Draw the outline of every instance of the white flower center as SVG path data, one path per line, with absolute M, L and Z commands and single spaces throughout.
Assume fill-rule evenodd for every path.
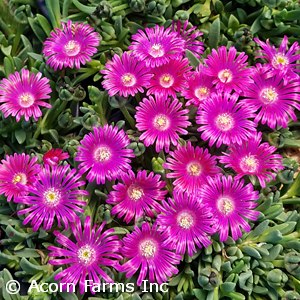
M 160 44 L 153 44 L 149 50 L 149 54 L 153 57 L 155 58 L 160 57 L 162 57 L 165 53 L 163 46 Z
M 275 55 L 272 61 L 272 64 L 274 68 L 282 66 L 285 66 L 289 64 L 289 60 L 288 59 L 285 55 L 286 54 L 280 53 L 279 53 Z
M 28 184 L 27 183 L 27 178 L 26 174 L 22 173 L 16 173 L 13 178 L 12 182 L 13 184 L 20 183 L 24 185 Z
M 224 70 L 219 71 L 218 76 L 219 80 L 223 83 L 228 83 L 232 81 L 233 77 L 232 71 L 228 69 L 224 69 Z
M 253 155 L 251 155 L 249 154 L 242 158 L 240 164 L 240 168 L 241 168 L 243 172 L 251 173 L 255 173 L 257 171 L 259 164 L 259 162 L 257 158 Z
M 67 42 L 64 46 L 64 50 L 66 55 L 71 57 L 75 56 L 80 53 L 81 48 L 80 44 L 76 41 L 75 40 L 71 40 Z
M 129 73 L 125 73 L 121 78 L 123 85 L 127 87 L 131 87 L 135 85 L 136 83 L 136 78 L 133 74 Z
M 43 195 L 44 201 L 48 206 L 53 207 L 57 206 L 59 203 L 61 199 L 61 195 L 60 191 L 54 188 L 49 188 L 49 189 L 45 191 Z
M 96 252 L 91 246 L 87 245 L 80 247 L 77 253 L 77 257 L 79 258 L 80 263 L 84 264 L 85 265 L 89 265 L 93 263 L 96 259 Z
M 194 219 L 193 215 L 189 212 L 182 212 L 178 214 L 177 219 L 177 223 L 181 228 L 186 229 L 190 229 L 194 224 Z
M 234 202 L 228 197 L 222 197 L 217 200 L 217 207 L 220 213 L 227 215 L 231 213 L 234 209 Z
M 201 165 L 197 162 L 192 162 L 187 165 L 187 171 L 189 175 L 194 176 L 199 176 L 201 174 L 202 170 L 202 169 Z
M 18 101 L 21 107 L 26 108 L 30 107 L 31 106 L 32 106 L 35 101 L 35 100 L 34 96 L 30 93 L 23 93 L 18 97 Z
M 157 249 L 156 243 L 152 240 L 148 239 L 150 240 L 144 240 L 144 241 L 140 243 L 139 249 L 142 256 L 144 256 L 146 258 L 153 258 L 155 256 Z
M 278 98 L 278 94 L 275 88 L 273 87 L 263 88 L 260 94 L 261 99 L 263 103 L 268 104 L 270 104 L 276 102 Z
M 199 100 L 203 100 L 207 98 L 208 97 L 210 93 L 210 89 L 206 88 L 208 87 L 202 86 L 204 87 L 197 87 L 199 88 L 195 89 L 194 94 Z
M 167 74 L 163 74 L 160 78 L 159 81 L 161 86 L 165 88 L 167 88 L 171 87 L 174 83 L 174 78 L 171 74 L 165 73 Z
M 170 120 L 167 115 L 161 114 L 157 114 L 159 115 L 156 115 L 153 121 L 153 123 L 154 127 L 160 131 L 164 131 L 168 129 L 170 126 Z
M 139 200 L 143 197 L 144 193 L 143 189 L 137 185 L 133 184 L 132 183 L 129 187 L 127 192 L 130 199 L 134 201 L 138 201 Z
M 220 114 L 216 117 L 215 122 L 216 125 L 220 130 L 225 132 L 231 130 L 234 126 L 234 120 L 232 116 L 228 113 L 224 113 Z
M 94 159 L 98 162 L 105 162 L 109 160 L 111 158 L 112 154 L 109 148 L 104 146 L 99 146 L 94 152 Z

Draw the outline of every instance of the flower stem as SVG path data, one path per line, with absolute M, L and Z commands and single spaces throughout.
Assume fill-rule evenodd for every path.
M 127 106 L 124 106 L 120 107 L 120 109 L 122 112 L 124 116 L 132 128 L 133 129 L 135 129 L 135 121 L 131 115 L 129 113 L 127 108 L 125 107 Z

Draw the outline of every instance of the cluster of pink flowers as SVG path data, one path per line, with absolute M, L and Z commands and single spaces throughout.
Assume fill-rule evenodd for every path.
M 25 215 L 24 225 L 31 223 L 34 231 L 42 228 L 48 231 L 58 227 L 72 230 L 75 241 L 56 230 L 57 243 L 63 247 L 50 246 L 51 265 L 70 265 L 55 277 L 62 282 L 79 284 L 80 292 L 84 292 L 84 281 L 86 276 L 96 284 L 102 279 L 110 283 L 114 280 L 103 271 L 104 266 L 112 267 L 130 277 L 137 273 L 137 285 L 147 278 L 160 284 L 179 271 L 177 267 L 185 253 L 192 257 L 201 247 L 206 247 L 212 243 L 211 236 L 216 233 L 220 241 L 226 241 L 230 235 L 235 241 L 251 229 L 249 220 L 255 221 L 260 214 L 256 209 L 259 193 L 249 181 L 249 176 L 256 178 L 262 187 L 275 178 L 275 174 L 283 168 L 281 155 L 275 153 L 277 149 L 262 140 L 262 134 L 257 129 L 259 123 L 270 128 L 287 127 L 290 119 L 295 120 L 294 108 L 299 109 L 300 95 L 300 81 L 296 61 L 300 59 L 299 47 L 296 42 L 288 49 L 286 36 L 279 47 L 254 39 L 261 48 L 256 57 L 265 62 L 249 67 L 245 53 L 238 54 L 234 47 L 213 49 L 206 59 L 202 59 L 203 43 L 197 39 L 202 34 L 194 27 L 188 29 L 188 23 L 174 22 L 171 27 L 156 26 L 139 31 L 133 35 L 129 50 L 120 56 L 115 54 L 102 71 L 104 75 L 103 86 L 111 96 L 133 97 L 142 92 L 144 97 L 136 107 L 135 119 L 140 141 L 158 153 L 163 151 L 167 156 L 163 165 L 166 175 L 161 175 L 141 169 L 132 163 L 134 152 L 129 148 L 130 140 L 126 132 L 113 125 L 96 127 L 82 139 L 75 158 L 78 163 L 77 171 L 67 164 L 60 165 L 61 161 L 70 157 L 59 149 L 52 150 L 44 155 L 42 166 L 36 159 L 24 154 L 14 154 L 2 160 L 0 166 L 0 193 L 5 195 L 8 200 L 23 204 L 17 215 Z M 69 21 L 59 29 L 55 29 L 45 43 L 44 54 L 49 65 L 55 69 L 79 67 L 89 61 L 96 52 L 100 39 L 90 26 Z M 23 115 L 27 121 L 32 115 L 36 119 L 42 115 L 39 106 L 50 107 L 44 100 L 50 98 L 49 80 L 23 69 L 21 75 L 17 72 L 0 84 L 0 108 L 6 117 L 12 114 L 18 122 Z M 84 198 L 89 195 L 84 189 L 86 181 L 100 185 L 110 181 L 115 181 L 105 201 L 112 206 L 111 214 L 128 224 L 135 224 L 133 231 L 120 240 L 112 228 L 104 231 L 105 223 L 93 226 L 90 217 L 86 217 L 82 228 L 80 218 L 87 203 Z M 186 49 L 203 61 L 194 71 L 186 57 Z M 201 142 L 201 147 L 188 139 L 189 127 L 195 123 L 199 132 L 194 133 Z M 194 120 L 190 117 L 190 106 L 197 108 L 197 114 Z M 142 218 L 152 218 L 153 222 L 145 221 L 138 228 L 137 221 Z M 222 155 L 211 155 L 218 147 Z

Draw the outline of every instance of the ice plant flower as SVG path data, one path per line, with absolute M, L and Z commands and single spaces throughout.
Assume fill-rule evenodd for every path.
M 49 257 L 52 257 L 49 261 L 50 264 L 55 266 L 68 265 L 64 270 L 55 275 L 55 280 L 65 284 L 72 283 L 75 285 L 79 283 L 79 290 L 81 294 L 85 293 L 86 286 L 85 281 L 89 280 L 91 286 L 90 289 L 93 294 L 95 293 L 92 288 L 93 284 L 98 285 L 102 284 L 103 280 L 109 283 L 113 283 L 113 279 L 103 270 L 103 267 L 118 267 L 118 260 L 122 258 L 119 253 L 121 243 L 117 235 L 114 234 L 114 229 L 104 230 L 105 223 L 103 222 L 100 226 L 96 225 L 92 226 L 90 217 L 89 216 L 85 219 L 83 229 L 80 221 L 71 224 L 71 231 L 75 237 L 75 241 L 67 237 L 58 231 L 54 231 L 57 243 L 63 247 L 49 246 L 48 249 L 50 252 Z
M 40 167 L 37 163 L 37 157 L 32 158 L 28 155 L 24 153 L 20 154 L 15 153 L 14 155 L 6 155 L 5 159 L 1 159 L 0 170 L 0 193 L 6 196 L 8 202 L 16 197 L 21 196 L 28 194 L 28 188 L 34 184 L 40 171 Z
M 280 45 L 278 49 L 273 45 L 270 44 L 269 39 L 265 42 L 262 41 L 257 38 L 254 38 L 254 41 L 262 48 L 255 57 L 265 59 L 274 71 L 271 73 L 275 74 L 279 71 L 284 75 L 295 78 L 300 71 L 298 67 L 297 61 L 300 60 L 300 52 L 299 54 L 300 48 L 298 42 L 294 42 L 290 48 L 288 48 L 288 37 L 284 36 Z
M 196 193 L 202 185 L 206 182 L 206 178 L 209 176 L 213 176 L 221 171 L 216 165 L 216 158 L 210 155 L 207 149 L 204 149 L 197 146 L 193 147 L 189 141 L 185 146 L 179 146 L 174 152 L 170 152 L 170 156 L 167 158 L 167 162 L 163 164 L 163 167 L 171 171 L 171 172 L 166 174 L 167 178 L 175 178 L 174 184 L 175 188 L 182 192 L 183 191 L 190 193 Z
M 94 31 L 94 28 L 87 24 L 81 23 L 74 23 L 70 20 L 67 23 L 61 23 L 61 28 L 56 28 L 50 33 L 50 37 L 48 37 L 44 43 L 43 53 L 46 57 L 46 63 L 55 70 L 60 70 L 67 67 L 79 69 L 81 64 L 84 65 L 86 62 L 91 61 L 91 57 L 95 54 L 100 43 L 100 37 L 98 33 Z
M 46 152 L 43 156 L 43 160 L 44 164 L 49 164 L 47 165 L 53 166 L 58 165 L 60 162 L 61 161 L 69 158 L 69 154 L 65 152 L 64 153 L 62 149 L 55 149 L 53 148 Z
M 71 170 L 69 165 L 61 166 L 52 166 L 46 165 L 39 175 L 37 180 L 34 185 L 28 188 L 29 194 L 24 196 L 18 197 L 15 200 L 16 203 L 21 203 L 29 207 L 19 210 L 17 215 L 27 215 L 23 222 L 24 226 L 31 222 L 34 231 L 36 231 L 41 227 L 45 230 L 51 230 L 56 219 L 58 227 L 64 226 L 67 230 L 69 227 L 69 223 L 75 221 L 77 217 L 77 213 L 83 213 L 86 202 L 80 199 L 80 197 L 88 195 L 88 192 L 80 189 L 79 188 L 85 185 L 85 181 L 80 181 L 80 175 L 76 173 L 75 169 Z
M 182 96 L 184 96 L 188 100 L 186 104 L 187 106 L 194 105 L 199 108 L 203 106 L 206 101 L 215 90 L 212 82 L 214 78 L 206 74 L 205 67 L 201 66 L 197 68 L 197 71 L 188 73 L 186 77 L 186 87 L 181 92 Z
M 160 96 L 166 98 L 171 95 L 176 99 L 176 92 L 181 92 L 186 86 L 185 75 L 190 71 L 192 67 L 190 66 L 187 58 L 179 60 L 171 60 L 165 64 L 159 67 L 154 68 L 152 71 L 154 75 L 151 79 L 149 87 L 147 94 L 148 95 L 154 94 L 156 96 Z
M 189 21 L 187 20 L 183 23 L 179 20 L 172 22 L 172 31 L 177 32 L 178 36 L 179 37 L 180 37 L 184 40 L 185 44 L 184 49 L 187 50 L 191 51 L 197 58 L 200 58 L 200 55 L 203 53 L 204 49 L 204 43 L 198 40 L 198 38 L 204 34 L 201 31 L 197 30 L 197 26 L 193 26 L 188 29 L 189 25 Z
M 209 145 L 211 148 L 215 143 L 218 148 L 223 144 L 228 145 L 233 143 L 237 143 L 240 145 L 252 135 L 256 132 L 256 124 L 249 118 L 254 118 L 253 109 L 238 102 L 239 94 L 219 93 L 213 93 L 203 106 L 201 110 L 199 110 L 196 119 L 196 123 L 200 125 L 197 131 L 202 132 L 201 137 L 205 141 L 209 140 Z
M 184 49 L 185 42 L 182 38 L 178 37 L 176 33 L 171 31 L 171 28 L 166 28 L 166 29 L 162 26 L 157 25 L 153 28 L 145 28 L 145 31 L 139 29 L 136 34 L 132 35 L 132 42 L 129 47 L 129 50 L 131 50 L 133 55 L 139 60 L 145 62 L 147 67 L 155 68 L 164 64 L 168 63 L 168 61 L 172 59 L 176 59 L 182 56 Z
M 193 195 L 186 194 L 182 192 L 179 193 L 175 192 L 173 196 L 175 198 L 169 198 L 168 201 L 163 201 L 163 207 L 162 211 L 158 216 L 157 221 L 159 225 L 159 230 L 167 232 L 167 242 L 169 241 L 174 249 L 176 249 L 176 253 L 183 255 L 187 252 L 189 256 L 193 256 L 199 248 L 208 247 L 211 243 L 209 236 L 216 232 L 212 226 L 213 222 L 213 217 L 212 213 L 198 198 Z
M 143 223 L 141 228 L 135 226 L 134 231 L 123 238 L 123 246 L 121 252 L 124 258 L 129 259 L 120 267 L 120 271 L 126 273 L 126 277 L 128 278 L 132 277 L 135 273 L 140 272 L 137 281 L 137 285 L 140 286 L 145 278 L 149 279 L 149 282 L 161 284 L 167 281 L 168 277 L 178 273 L 178 269 L 174 267 L 180 263 L 181 258 L 182 257 L 172 251 L 170 244 L 167 240 L 168 236 L 166 232 L 162 232 L 158 231 L 156 224 L 151 227 L 149 223 Z
M 205 206 L 211 209 L 213 214 L 215 217 L 215 222 L 214 226 L 220 236 L 220 242 L 226 241 L 229 235 L 235 240 L 236 240 L 242 236 L 242 230 L 248 233 L 251 229 L 250 225 L 247 220 L 256 221 L 259 215 L 259 212 L 255 210 L 259 196 L 258 192 L 254 190 L 251 183 L 244 185 L 244 181 L 230 176 L 217 176 L 213 178 L 208 178 L 207 184 L 202 187 L 199 193 L 199 196 Z
M 153 218 L 161 209 L 161 204 L 160 204 L 167 192 L 164 188 L 165 186 L 165 182 L 161 180 L 160 175 L 156 175 L 151 171 L 147 176 L 147 170 L 138 171 L 136 175 L 130 170 L 127 174 L 125 173 L 121 178 L 121 182 L 113 186 L 113 191 L 110 192 L 108 196 L 107 203 L 112 204 L 113 206 L 111 213 L 118 216 L 118 218 L 124 217 L 124 221 L 128 223 L 134 219 L 137 221 L 140 217 L 147 216 Z
M 3 112 L 5 119 L 10 115 L 16 118 L 18 123 L 23 115 L 27 122 L 31 116 L 36 122 L 42 115 L 41 107 L 51 108 L 51 104 L 44 101 L 42 101 L 50 98 L 51 89 L 49 83 L 49 79 L 42 77 L 42 73 L 33 74 L 26 69 L 22 69 L 20 73 L 16 72 L 3 79 L 0 84 L 0 104 L 0 111 Z
M 113 97 L 116 93 L 121 96 L 128 97 L 129 95 L 133 96 L 139 92 L 143 93 L 145 87 L 147 87 L 152 76 L 148 67 L 145 66 L 144 62 L 140 61 L 132 55 L 126 52 L 124 52 L 121 57 L 116 54 L 113 56 L 112 60 L 106 63 L 105 69 L 100 72 L 106 75 L 104 75 L 103 87 L 107 90 L 109 95 Z
M 143 132 L 139 139 L 143 141 L 146 147 L 155 144 L 156 153 L 164 149 L 166 153 L 169 152 L 170 144 L 176 145 L 178 144 L 179 134 L 185 135 L 189 132 L 185 129 L 191 124 L 188 120 L 188 110 L 182 108 L 182 103 L 176 99 L 166 98 L 160 96 L 154 97 L 150 96 L 149 99 L 145 98 L 139 104 L 136 108 L 136 126 L 139 131 Z
M 270 128 L 275 129 L 277 125 L 286 128 L 290 118 L 296 122 L 297 118 L 294 112 L 294 108 L 300 110 L 300 93 L 299 80 L 290 80 L 286 83 L 284 83 L 284 75 L 278 72 L 272 75 L 269 71 L 269 68 L 258 64 L 257 67 L 253 73 L 253 83 L 246 88 L 244 92 L 245 99 L 241 101 L 244 106 L 252 106 L 257 112 L 254 121 L 259 123 L 259 121 L 263 124 L 267 124 Z
M 86 179 L 91 182 L 95 180 L 97 184 L 104 184 L 106 180 L 113 180 L 119 178 L 123 172 L 127 172 L 131 169 L 130 160 L 134 155 L 132 149 L 126 149 L 130 142 L 130 141 L 124 130 L 120 129 L 116 126 L 108 125 L 101 127 L 95 127 L 92 132 L 84 136 L 79 147 L 75 160 L 80 162 L 79 166 L 78 166 L 80 174 L 87 173 Z
M 237 174 L 236 178 L 239 179 L 243 177 L 248 175 L 257 177 L 261 186 L 265 187 L 267 182 L 275 178 L 276 174 L 279 170 L 283 169 L 282 160 L 282 156 L 279 154 L 275 154 L 276 148 L 272 146 L 265 142 L 261 144 L 262 136 L 261 131 L 248 140 L 244 142 L 242 147 L 236 144 L 229 147 L 229 152 L 224 154 L 220 158 L 220 162 L 224 164 L 228 168 L 232 168 Z
M 222 46 L 217 49 L 212 49 L 212 53 L 205 60 L 207 67 L 207 74 L 213 77 L 213 82 L 218 90 L 222 90 L 230 92 L 233 90 L 239 93 L 242 93 L 246 86 L 250 84 L 252 81 L 249 75 L 251 74 L 251 70 L 248 66 L 247 61 L 248 56 L 243 52 L 237 56 L 237 51 L 234 47 L 230 47 L 228 51 L 225 46 Z

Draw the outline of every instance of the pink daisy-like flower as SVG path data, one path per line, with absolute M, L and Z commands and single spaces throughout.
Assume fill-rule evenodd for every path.
M 147 171 L 138 171 L 136 175 L 130 170 L 127 175 L 125 172 L 122 178 L 122 183 L 120 182 L 116 185 L 113 186 L 113 191 L 108 196 L 107 203 L 114 205 L 111 211 L 112 215 L 116 215 L 120 218 L 124 217 L 124 221 L 128 223 L 133 219 L 137 220 L 139 218 L 145 215 L 153 218 L 161 209 L 161 204 L 157 201 L 162 201 L 167 192 L 164 188 L 166 183 L 162 181 L 160 175 L 156 175 L 151 171 L 147 176 Z
M 149 146 L 155 143 L 156 152 L 159 152 L 164 149 L 168 153 L 171 143 L 175 146 L 178 144 L 179 134 L 185 135 L 189 132 L 185 129 L 191 124 L 188 120 L 188 109 L 182 109 L 182 103 L 175 99 L 159 97 L 154 98 L 150 95 L 149 99 L 145 98 L 139 104 L 137 107 L 137 112 L 135 117 L 137 122 L 136 125 L 139 131 L 144 131 L 140 137 L 140 140 L 143 140 L 145 145 Z
M 130 162 L 131 162 L 130 158 L 134 157 L 133 149 L 125 149 L 130 143 L 130 141 L 124 130 L 120 129 L 116 126 L 106 125 L 103 127 L 95 127 L 91 133 L 85 135 L 81 142 L 75 160 L 81 162 L 78 167 L 80 174 L 87 172 L 87 180 L 91 182 L 95 180 L 97 184 L 104 184 L 106 180 L 113 180 L 119 178 L 125 172 L 131 169 Z
M 294 112 L 294 108 L 300 110 L 299 100 L 300 102 L 300 91 L 299 80 L 291 80 L 285 84 L 284 81 L 284 75 L 278 72 L 272 75 L 269 71 L 269 68 L 258 64 L 253 74 L 253 81 L 244 92 L 245 99 L 241 101 L 242 105 L 251 106 L 258 111 L 254 120 L 256 122 L 260 122 L 263 124 L 267 124 L 270 128 L 274 129 L 278 126 L 287 127 L 290 118 L 296 122 L 297 118 Z
M 213 219 L 212 211 L 201 203 L 200 199 L 191 195 L 183 193 L 175 193 L 173 194 L 174 199 L 169 198 L 167 202 L 163 200 L 163 208 L 161 214 L 158 215 L 157 221 L 159 225 L 159 230 L 167 232 L 167 242 L 170 242 L 177 253 L 183 255 L 187 252 L 190 257 L 197 251 L 197 248 L 208 247 L 211 243 L 209 236 L 216 232 L 213 227 L 212 229 Z
M 113 56 L 112 60 L 105 64 L 106 69 L 102 70 L 101 73 L 105 74 L 104 77 L 103 86 L 108 92 L 110 96 L 117 94 L 121 96 L 128 97 L 128 95 L 134 96 L 138 92 L 144 93 L 144 87 L 147 87 L 152 76 L 145 64 L 132 55 L 126 52 L 124 52 L 121 57 L 116 54 Z
M 170 157 L 167 158 L 167 162 L 163 164 L 163 167 L 172 171 L 171 173 L 167 173 L 167 178 L 175 178 L 174 184 L 175 188 L 181 191 L 185 191 L 189 193 L 196 193 L 202 185 L 206 182 L 206 178 L 209 176 L 213 176 L 221 171 L 216 165 L 216 158 L 210 155 L 207 149 L 204 149 L 197 146 L 193 147 L 189 141 L 186 146 L 179 146 L 174 152 L 170 152 Z
M 297 61 L 300 60 L 300 52 L 299 54 L 300 48 L 298 42 L 294 42 L 292 46 L 288 49 L 288 37 L 284 36 L 282 40 L 281 44 L 278 49 L 273 45 L 269 44 L 269 39 L 267 39 L 266 43 L 261 41 L 257 38 L 254 38 L 254 41 L 262 48 L 255 57 L 265 59 L 268 63 L 275 71 L 273 74 L 276 74 L 276 71 L 279 71 L 283 73 L 283 75 L 287 75 L 295 78 L 300 71 L 298 67 Z
M 242 236 L 242 232 L 241 229 L 248 232 L 252 229 L 246 219 L 254 221 L 259 217 L 259 212 L 255 210 L 259 196 L 258 192 L 254 190 L 251 183 L 244 185 L 244 181 L 230 176 L 219 176 L 212 178 L 208 178 L 208 183 L 202 187 L 199 193 L 199 196 L 205 206 L 211 209 L 213 214 L 215 217 L 215 222 L 214 227 L 220 235 L 220 242 L 226 241 L 229 235 L 229 229 L 233 239 L 236 240 Z
M 156 224 L 151 227 L 149 223 L 143 223 L 141 228 L 135 226 L 134 231 L 123 238 L 123 242 L 122 253 L 124 257 L 128 259 L 128 261 L 120 267 L 120 271 L 126 273 L 126 277 L 129 278 L 139 271 L 139 275 L 137 281 L 137 285 L 140 286 L 145 278 L 149 278 L 149 282 L 161 284 L 167 281 L 168 277 L 178 273 L 178 269 L 174 266 L 179 264 L 182 257 L 173 252 L 169 242 L 167 242 L 168 237 L 167 233 L 158 231 Z
M 53 166 L 58 165 L 60 161 L 64 160 L 69 158 L 69 154 L 65 152 L 64 153 L 62 149 L 50 149 L 50 150 L 46 152 L 43 156 L 43 160 L 44 164 L 49 164 L 47 165 Z
M 94 295 L 93 284 L 99 286 L 103 281 L 110 283 L 114 282 L 110 276 L 103 270 L 103 267 L 109 267 L 118 268 L 118 260 L 122 258 L 119 252 L 121 243 L 117 235 L 113 234 L 115 229 L 110 229 L 103 231 L 105 224 L 103 222 L 100 226 L 96 225 L 92 226 L 90 217 L 89 216 L 85 219 L 83 229 L 80 221 L 71 224 L 71 231 L 75 237 L 75 241 L 67 237 L 58 231 L 54 231 L 57 243 L 61 244 L 63 248 L 52 246 L 47 247 L 50 252 L 49 257 L 51 257 L 49 263 L 56 266 L 69 265 L 67 268 L 55 275 L 55 280 L 65 284 L 73 283 L 75 285 L 79 282 L 79 290 L 81 294 L 84 294 L 86 289 L 86 280 L 89 280 L 90 290 Z
M 18 215 L 28 214 L 23 222 L 24 226 L 31 222 L 34 231 L 37 231 L 41 226 L 45 230 L 50 230 L 53 226 L 55 218 L 60 228 L 62 223 L 67 230 L 70 222 L 74 222 L 77 217 L 76 213 L 83 213 L 84 209 L 81 208 L 86 205 L 86 201 L 81 201 L 77 198 L 88 195 L 87 191 L 78 189 L 86 184 L 84 181 L 80 181 L 80 175 L 76 174 L 76 169 L 71 170 L 69 166 L 55 166 L 51 167 L 47 165 L 40 173 L 37 180 L 34 185 L 28 188 L 29 195 L 15 198 L 15 202 L 24 204 L 29 207 L 18 211 Z
M 40 167 L 37 163 L 37 157 L 32 158 L 24 153 L 20 154 L 15 153 L 14 155 L 8 155 L 3 159 L 1 160 L 0 169 L 0 194 L 4 194 L 7 198 L 7 201 L 11 201 L 14 197 L 23 196 L 28 194 L 28 190 L 35 182 L 40 171 Z
M 172 31 L 177 32 L 178 36 L 179 37 L 180 37 L 184 40 L 185 44 L 184 49 L 187 50 L 191 51 L 197 58 L 200 58 L 200 55 L 203 53 L 204 49 L 204 43 L 198 40 L 198 37 L 202 36 L 203 34 L 201 31 L 197 30 L 197 26 L 192 26 L 192 27 L 188 29 L 189 23 L 188 19 L 183 23 L 179 20 L 177 21 L 173 21 L 172 24 Z
M 15 117 L 18 123 L 23 115 L 27 122 L 31 116 L 36 122 L 42 115 L 41 107 L 51 108 L 52 105 L 42 100 L 50 98 L 51 89 L 49 83 L 49 79 L 42 77 L 41 73 L 34 74 L 23 68 L 20 73 L 18 72 L 11 74 L 0 83 L 0 104 L 1 102 L 0 109 L 3 113 L 6 119 L 9 115 Z
M 196 119 L 196 121 L 200 126 L 197 131 L 202 132 L 201 137 L 205 141 L 209 140 L 209 144 L 210 148 L 214 143 L 218 148 L 223 144 L 230 145 L 228 144 L 237 143 L 240 145 L 252 135 L 256 132 L 256 124 L 249 119 L 254 117 L 253 109 L 238 102 L 239 94 L 219 93 L 213 93 L 202 108 L 202 110 L 199 110 Z
M 231 145 L 229 148 L 229 153 L 223 153 L 224 155 L 220 157 L 220 162 L 224 164 L 228 168 L 232 168 L 237 174 L 236 178 L 239 179 L 246 175 L 255 176 L 257 177 L 261 186 L 265 187 L 267 182 L 275 178 L 276 174 L 279 170 L 283 169 L 282 160 L 282 156 L 278 154 L 275 154 L 276 148 L 271 146 L 267 143 L 261 143 L 262 136 L 261 131 L 255 135 L 249 138 L 249 140 L 244 142 L 242 147 L 239 145 Z
M 131 37 L 133 41 L 129 47 L 130 50 L 132 50 L 132 54 L 139 60 L 145 62 L 147 67 L 151 67 L 152 68 L 160 66 L 167 63 L 171 59 L 176 59 L 182 56 L 184 49 L 185 42 L 182 38 L 178 37 L 176 33 L 171 31 L 171 28 L 166 28 L 166 29 L 162 26 L 157 25 L 153 28 L 145 28 L 145 31 L 141 30 L 137 30 L 139 31 Z
M 56 28 L 50 33 L 50 37 L 48 37 L 44 43 L 43 53 L 46 57 L 46 63 L 55 70 L 60 70 L 64 68 L 80 68 L 80 64 L 84 65 L 86 62 L 91 61 L 91 57 L 95 54 L 100 43 L 100 37 L 98 33 L 94 31 L 94 28 L 87 24 L 81 23 L 74 23 L 68 19 L 68 23 L 61 23 L 62 29 Z
M 199 66 L 196 72 L 190 72 L 186 78 L 186 88 L 181 91 L 182 96 L 189 100 L 186 104 L 187 106 L 194 105 L 201 108 L 206 101 L 215 90 L 213 83 L 213 77 L 209 76 L 206 72 L 204 66 Z
M 150 81 L 149 89 L 148 90 L 147 95 L 153 94 L 158 97 L 160 96 L 166 98 L 170 95 L 176 98 L 176 92 L 180 92 L 186 88 L 185 74 L 192 69 L 187 58 L 179 60 L 171 60 L 165 64 L 152 70 L 153 74 L 154 74 Z
M 213 77 L 213 82 L 218 90 L 222 90 L 230 92 L 233 90 L 241 94 L 247 85 L 248 86 L 252 81 L 249 75 L 251 75 L 251 69 L 246 66 L 248 66 L 247 61 L 248 56 L 243 52 L 237 56 L 237 51 L 234 47 L 230 47 L 227 53 L 226 46 L 220 46 L 217 50 L 213 49 L 211 54 L 207 58 L 205 62 L 208 68 L 206 69 L 208 74 Z

